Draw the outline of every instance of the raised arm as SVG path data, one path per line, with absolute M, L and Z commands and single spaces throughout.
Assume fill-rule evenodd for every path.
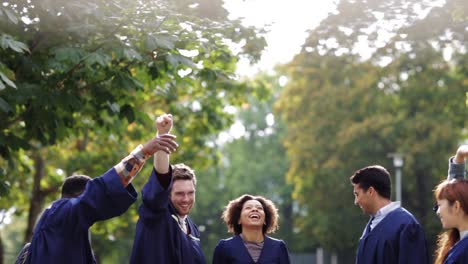
M 167 134 L 166 135 L 154 137 L 143 145 L 140 145 L 119 163 L 102 175 L 88 182 L 85 191 L 79 197 L 71 199 L 69 205 L 69 210 L 61 210 L 66 216 L 69 224 L 77 224 L 85 228 L 91 226 L 94 222 L 110 218 L 121 214 L 126 211 L 131 204 L 136 200 L 137 194 L 134 188 L 130 183 L 134 177 L 138 174 L 145 162 L 151 155 L 160 150 L 169 152 L 173 151 L 177 148 L 177 144 L 174 140 L 175 136 Z M 69 214 L 66 212 L 73 212 Z
M 154 168 L 147 182 L 142 189 L 142 195 L 143 207 L 141 207 L 139 211 L 140 217 L 147 218 L 154 218 L 155 216 L 154 212 L 167 209 L 167 204 L 169 203 L 168 188 L 171 182 L 171 176 L 172 172 L 170 168 L 169 159 L 169 153 L 171 152 L 161 149 L 154 153 Z M 168 134 L 172 128 L 173 123 L 171 114 L 163 114 L 156 119 L 156 126 L 157 132 L 156 137 L 163 137 L 170 134 Z
M 448 179 L 463 178 L 466 176 L 465 163 L 468 156 L 468 145 L 461 145 L 457 150 L 455 156 L 450 158 L 449 161 Z
M 158 174 L 167 174 L 169 171 L 169 156 L 170 152 L 163 149 L 155 152 L 154 159 L 154 167 Z M 156 119 L 157 136 L 163 136 L 168 135 L 172 128 L 173 124 L 173 119 L 171 114 L 163 114 Z

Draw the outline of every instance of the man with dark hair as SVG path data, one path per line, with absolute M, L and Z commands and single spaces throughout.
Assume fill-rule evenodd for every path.
M 200 246 L 200 232 L 195 224 L 188 215 L 195 202 L 196 178 L 194 171 L 189 167 L 183 164 L 177 164 L 171 167 L 169 163 L 169 153 L 159 151 L 154 154 L 154 168 L 148 181 L 142 189 L 142 204 L 139 209 L 139 218 L 136 228 L 135 238 L 130 263 L 135 264 L 152 264 L 156 263 L 179 264 L 197 264 L 206 262 L 205 258 Z M 173 124 L 171 115 L 161 115 L 157 121 L 157 134 L 162 135 L 170 132 Z
M 74 175 L 67 177 L 62 185 L 61 190 L 61 198 L 74 198 L 79 196 L 85 189 L 86 185 L 92 178 L 88 176 L 84 175 Z M 26 263 L 29 252 L 29 250 L 31 243 L 26 243 L 21 250 L 16 260 L 15 264 L 22 264 Z
M 360 207 L 364 213 L 370 215 L 371 217 L 360 239 L 355 264 L 379 264 L 383 263 L 416 264 L 425 264 L 429 263 L 429 258 L 424 231 L 422 227 L 410 212 L 402 208 L 399 201 L 395 202 L 391 202 L 391 185 L 390 174 L 384 167 L 377 165 L 373 165 L 361 169 L 355 172 L 350 178 L 353 188 L 355 198 L 354 203 Z
M 137 194 L 131 182 L 141 169 L 147 159 L 157 151 L 171 152 L 176 150 L 177 144 L 174 140 L 175 136 L 169 134 L 155 137 L 144 145 L 140 145 L 118 164 L 99 177 L 93 179 L 83 175 L 67 177 L 62 187 L 62 198 L 53 202 L 43 213 L 36 226 L 29 248 L 25 247 L 20 254 L 17 263 L 65 263 L 69 264 L 96 263 L 89 239 L 89 229 L 95 222 L 111 218 L 120 215 L 125 212 L 128 208 L 137 198 Z
M 73 175 L 66 178 L 62 186 L 61 197 L 62 198 L 74 198 L 79 196 L 85 189 L 86 185 L 92 178 L 86 175 Z

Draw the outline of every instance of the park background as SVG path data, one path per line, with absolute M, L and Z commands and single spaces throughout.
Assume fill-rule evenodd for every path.
M 230 236 L 219 217 L 228 201 L 244 193 L 263 195 L 274 201 L 279 208 L 281 229 L 271 236 L 285 240 L 297 263 L 306 258 L 316 259 L 315 253 L 324 254 L 324 263 L 352 263 L 360 234 L 368 219 L 354 203 L 349 177 L 355 170 L 370 164 L 382 164 L 394 175 L 398 172 L 402 176 L 401 195 L 403 206 L 410 210 L 424 226 L 431 251 L 441 229 L 439 220 L 432 211 L 434 186 L 447 176 L 447 162 L 459 144 L 467 141 L 468 45 L 468 3 L 463 0 L 430 1 L 420 0 L 350 0 L 334 1 L 335 6 L 315 27 L 310 28 L 299 50 L 290 61 L 250 75 L 239 74 L 240 65 L 258 63 L 267 48 L 267 27 L 257 27 L 243 23 L 241 18 L 231 18 L 222 0 L 154 0 L 52 1 L 1 0 L 0 12 L 0 263 L 12 263 L 23 244 L 31 238 L 34 225 L 42 210 L 58 197 L 61 184 L 66 176 L 76 173 L 98 176 L 115 164 L 137 145 L 154 136 L 154 120 L 160 113 L 173 113 L 175 121 L 174 133 L 181 148 L 171 157 L 172 163 L 183 162 L 195 169 L 198 179 L 196 205 L 191 215 L 201 230 L 203 250 L 209 261 L 218 239 Z M 92 226 L 92 246 L 100 263 L 128 263 L 140 199 L 122 216 Z M 147 164 L 133 183 L 139 191 L 150 173 L 151 165 Z M 403 166 L 394 167 L 391 153 L 403 155 Z M 257 14 L 269 11 L 267 3 Z

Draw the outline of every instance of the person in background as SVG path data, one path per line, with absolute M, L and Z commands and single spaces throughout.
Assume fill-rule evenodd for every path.
M 411 264 L 425 264 L 429 263 L 429 257 L 425 235 L 422 227 L 412 214 L 401 206 L 399 202 L 391 202 L 391 185 L 390 174 L 384 167 L 377 165 L 373 165 L 357 170 L 350 178 L 353 188 L 355 198 L 354 203 L 360 207 L 364 213 L 369 215 L 370 219 L 360 239 L 355 264 L 373 264 L 388 263 Z
M 200 246 L 200 231 L 188 215 L 195 203 L 196 185 L 196 177 L 194 171 L 185 164 L 177 164 L 170 167 L 169 158 L 169 153 L 160 150 L 154 154 L 154 167 L 151 175 L 142 190 L 142 205 L 138 208 L 139 218 L 137 223 L 136 230 L 130 263 L 137 264 L 152 264 L 156 263 L 179 264 L 192 264 L 207 263 Z M 169 133 L 173 125 L 172 115 L 165 114 L 157 118 L 157 134 L 161 136 Z
M 222 217 L 228 228 L 228 231 L 235 235 L 230 238 L 220 240 L 214 251 L 213 260 L 213 264 L 238 264 L 253 263 L 266 264 L 275 263 L 286 264 L 290 263 L 289 253 L 286 245 L 283 240 L 274 239 L 266 234 L 272 233 L 278 229 L 278 216 L 277 209 L 273 202 L 261 196 L 254 196 L 245 194 L 229 202 L 224 211 Z
M 163 151 L 169 153 L 176 150 L 178 144 L 174 141 L 175 136 L 167 134 L 155 137 L 143 145 L 140 145 L 121 161 L 102 175 L 93 179 L 85 175 L 75 175 L 66 178 L 62 186 L 62 197 L 51 204 L 42 214 L 35 228 L 31 243 L 23 248 L 16 263 L 65 263 L 70 264 L 97 263 L 91 247 L 89 229 L 95 222 L 105 220 L 120 215 L 125 212 L 136 199 L 137 194 L 131 182 L 141 169 L 147 158 L 157 151 Z
M 436 257 L 435 264 L 464 263 L 468 263 L 468 180 L 464 178 L 466 177 L 465 163 L 468 156 L 468 145 L 462 145 L 457 150 L 455 156 L 449 159 L 449 169 L 448 178 L 442 182 L 435 188 L 434 193 L 437 203 L 434 209 L 439 217 L 441 222 L 442 226 L 446 231 L 440 234 L 438 238 L 437 248 L 435 253 Z

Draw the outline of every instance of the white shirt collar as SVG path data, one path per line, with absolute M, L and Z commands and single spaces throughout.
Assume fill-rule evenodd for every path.
M 182 223 L 180 224 L 184 223 L 185 224 L 186 223 L 187 215 L 183 216 L 181 216 L 177 214 L 177 218 L 179 219 L 179 223 Z
M 392 211 L 402 206 L 400 201 L 394 201 L 396 202 L 391 202 L 378 210 L 374 217 L 378 217 L 382 216 L 383 217 L 385 216 Z
M 388 214 L 397 209 L 401 207 L 401 202 L 399 201 L 395 201 L 397 202 L 391 202 L 378 210 L 376 214 L 372 216 L 374 218 L 373 219 L 370 226 L 371 230 L 375 228 Z
M 468 230 L 463 230 L 465 231 L 460 231 L 460 240 L 461 240 L 468 236 Z

